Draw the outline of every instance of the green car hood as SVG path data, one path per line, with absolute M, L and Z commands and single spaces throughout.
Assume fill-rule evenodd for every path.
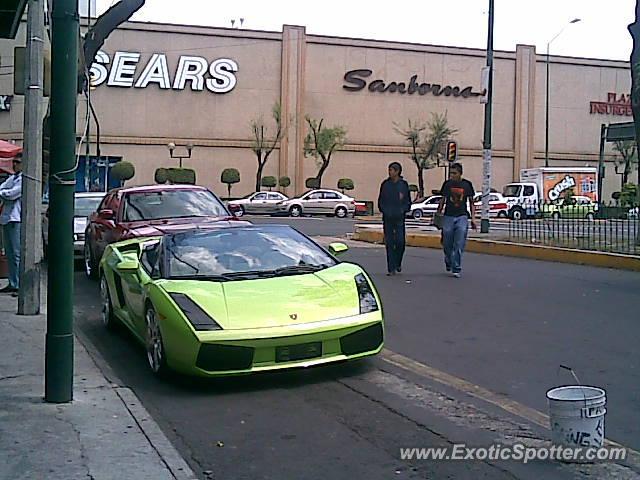
M 219 282 L 184 280 L 163 280 L 161 286 L 168 292 L 182 293 L 188 296 L 213 318 L 224 330 L 232 330 L 277 327 L 322 321 L 359 315 L 359 302 L 354 277 L 363 271 L 355 265 L 343 263 L 313 274 L 293 275 L 272 278 Z

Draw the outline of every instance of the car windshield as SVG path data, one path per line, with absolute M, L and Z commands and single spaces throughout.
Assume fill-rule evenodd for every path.
M 125 221 L 136 221 L 188 217 L 211 216 L 227 216 L 228 214 L 222 203 L 210 192 L 206 190 L 166 190 L 160 191 L 131 193 L 126 196 L 123 217 Z
M 169 278 L 181 278 L 204 279 L 212 278 L 224 280 L 244 278 L 256 278 L 314 272 L 335 265 L 336 261 L 328 254 L 299 232 L 288 226 L 265 226 L 256 227 L 239 227 L 203 232 L 186 232 L 169 237 L 166 242 Z
M 520 195 L 521 189 L 521 185 L 508 185 L 504 187 L 503 196 L 508 198 L 519 197 Z
M 74 215 L 78 217 L 87 217 L 96 211 L 96 210 L 103 198 L 102 196 L 97 196 L 93 197 L 76 197 L 74 201 Z

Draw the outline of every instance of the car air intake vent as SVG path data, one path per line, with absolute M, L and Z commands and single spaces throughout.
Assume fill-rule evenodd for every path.
M 383 341 L 383 330 L 381 322 L 350 334 L 344 336 L 340 339 L 341 349 L 344 355 L 352 355 L 371 351 L 377 349 Z
M 245 370 L 251 368 L 253 360 L 254 348 L 229 345 L 211 344 L 202 344 L 200 348 L 196 362 L 197 367 L 207 371 Z

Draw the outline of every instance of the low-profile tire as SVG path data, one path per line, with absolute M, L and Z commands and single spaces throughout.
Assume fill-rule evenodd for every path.
M 500 218 L 508 218 L 508 213 L 505 211 L 499 211 L 497 217 Z
M 84 252 L 83 256 L 84 270 L 87 277 L 93 280 L 97 280 L 97 266 L 91 250 L 89 242 L 87 238 L 84 245 Z
M 294 205 L 289 209 L 289 213 L 291 217 L 300 217 L 302 214 L 302 210 L 300 206 L 296 205 Z
M 340 206 L 336 208 L 335 212 L 335 216 L 339 218 L 346 218 L 348 214 L 348 212 L 346 208 L 342 206 Z
M 103 325 L 108 329 L 112 330 L 116 328 L 117 322 L 116 317 L 114 313 L 109 291 L 109 287 L 104 272 L 100 277 L 100 285 L 101 307 L 101 313 Z
M 416 209 L 412 211 L 412 218 L 417 220 L 418 219 L 422 218 L 423 214 L 422 210 L 420 209 Z
M 162 377 L 166 375 L 169 371 L 166 360 L 166 353 L 164 346 L 157 315 L 153 306 L 148 304 L 145 314 L 146 331 L 145 334 L 145 345 L 147 353 L 147 360 L 149 367 L 154 375 Z

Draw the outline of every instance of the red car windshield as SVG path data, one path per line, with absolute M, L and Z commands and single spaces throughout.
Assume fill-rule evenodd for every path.
M 222 203 L 210 192 L 206 190 L 167 190 L 165 191 L 141 192 L 127 194 L 124 205 L 123 218 L 125 222 L 175 218 L 198 217 L 206 216 L 211 217 L 230 216 Z

